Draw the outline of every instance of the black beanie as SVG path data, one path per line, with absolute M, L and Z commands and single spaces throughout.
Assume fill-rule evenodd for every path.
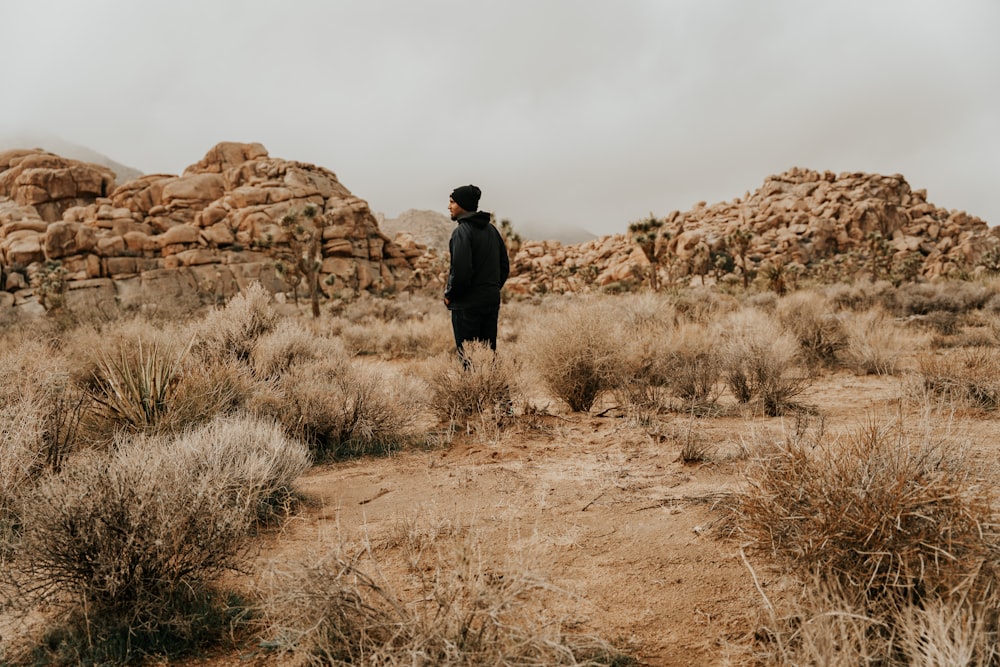
M 477 210 L 481 192 L 480 188 L 473 185 L 466 185 L 455 188 L 451 194 L 451 199 L 463 209 L 468 212 L 473 212 Z

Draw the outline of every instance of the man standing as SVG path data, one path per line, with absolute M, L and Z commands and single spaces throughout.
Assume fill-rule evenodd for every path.
M 490 213 L 478 211 L 481 190 L 473 184 L 457 187 L 452 193 L 448 206 L 451 218 L 457 225 L 450 238 L 450 265 L 444 301 L 451 314 L 454 335 L 458 352 L 462 355 L 464 342 L 478 340 L 488 343 L 491 349 L 496 350 L 498 320 L 500 304 L 500 291 L 509 274 L 509 260 L 502 236 L 492 223 Z

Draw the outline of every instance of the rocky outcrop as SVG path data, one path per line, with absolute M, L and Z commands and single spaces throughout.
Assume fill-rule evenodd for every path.
M 815 275 L 854 275 L 881 270 L 887 273 L 904 271 L 911 279 L 963 275 L 989 263 L 1000 269 L 1000 230 L 962 211 L 944 209 L 930 203 L 924 190 L 912 190 L 902 175 L 820 172 L 797 168 L 768 178 L 760 188 L 744 197 L 711 205 L 702 202 L 686 212 L 676 211 L 655 221 L 656 237 L 653 251 L 661 281 L 689 281 L 695 276 L 740 278 L 744 270 L 751 274 L 766 266 L 792 266 Z M 627 235 L 618 235 L 570 246 L 547 242 L 526 241 L 517 255 L 508 289 L 517 295 L 549 290 L 572 291 L 639 282 L 650 273 L 651 261 Z
M 291 246 L 282 222 L 287 216 L 314 206 L 323 223 L 321 282 L 334 290 L 373 291 L 407 289 L 413 278 L 415 260 L 425 251 L 411 242 L 405 248 L 382 233 L 366 202 L 350 193 L 327 168 L 270 157 L 261 144 L 220 143 L 180 175 L 149 174 L 115 187 L 113 174 L 105 168 L 38 151 L 0 152 L 0 265 L 5 266 L 3 290 L 15 293 L 18 304 L 32 300 L 31 277 L 57 261 L 71 291 L 89 288 L 116 295 L 119 301 L 137 301 L 155 294 L 155 284 L 168 293 L 188 290 L 212 301 L 232 294 L 249 280 L 260 280 L 276 293 L 289 290 L 275 271 L 276 257 L 287 256 Z

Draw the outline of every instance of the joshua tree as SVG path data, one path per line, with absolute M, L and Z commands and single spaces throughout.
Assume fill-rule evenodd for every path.
M 748 289 L 752 274 L 749 267 L 749 254 L 753 234 L 748 227 L 742 226 L 727 237 L 726 242 L 731 249 L 734 256 L 739 258 L 739 262 L 741 269 L 742 280 L 744 289 Z
M 320 314 L 319 303 L 319 296 L 322 290 L 320 283 L 320 272 L 322 264 L 322 239 L 324 227 L 328 224 L 328 220 L 315 204 L 308 204 L 301 210 L 290 210 L 280 221 L 280 225 L 286 233 L 288 246 L 288 250 L 279 252 L 276 268 L 293 290 L 293 297 L 297 306 L 298 286 L 305 281 L 311 302 L 313 318 L 318 318 Z
M 520 234 L 515 231 L 512 224 L 509 219 L 502 219 L 499 224 L 498 228 L 505 243 L 509 258 L 512 260 L 522 246 L 523 240 Z
M 650 286 L 653 291 L 657 291 L 659 287 L 658 278 L 658 270 L 659 258 L 657 252 L 657 239 L 660 235 L 664 222 L 655 218 L 652 213 L 648 219 L 629 224 L 629 231 L 632 241 L 638 245 L 650 263 Z

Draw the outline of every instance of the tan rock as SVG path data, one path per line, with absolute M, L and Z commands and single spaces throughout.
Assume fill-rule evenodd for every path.
M 134 257 L 107 257 L 104 261 L 104 267 L 107 275 L 113 277 L 118 277 L 132 275 L 136 275 L 139 271 L 138 259 Z
M 126 252 L 137 253 L 156 252 L 160 250 L 160 244 L 156 238 L 139 231 L 131 231 L 122 235 L 125 245 Z
M 174 244 L 194 244 L 199 242 L 201 238 L 201 233 L 199 229 L 191 225 L 177 225 L 167 230 L 157 237 L 158 242 L 163 246 Z
M 262 144 L 256 143 L 221 142 L 210 149 L 202 160 L 186 168 L 184 174 L 190 174 L 207 173 L 220 174 L 229 169 L 237 167 L 248 161 L 262 159 L 268 156 L 267 151 Z
M 220 222 L 202 230 L 202 235 L 208 244 L 217 246 L 232 245 L 236 239 L 235 235 L 225 222 Z
M 225 191 L 223 179 L 221 175 L 213 173 L 196 173 L 167 180 L 162 187 L 162 202 L 168 209 L 201 204 L 200 209 L 206 204 L 222 197 Z
M 5 253 L 8 264 L 26 266 L 34 262 L 43 262 L 45 258 L 43 246 L 43 235 L 27 230 L 12 233 L 6 237 L 4 245 L 6 249 Z

